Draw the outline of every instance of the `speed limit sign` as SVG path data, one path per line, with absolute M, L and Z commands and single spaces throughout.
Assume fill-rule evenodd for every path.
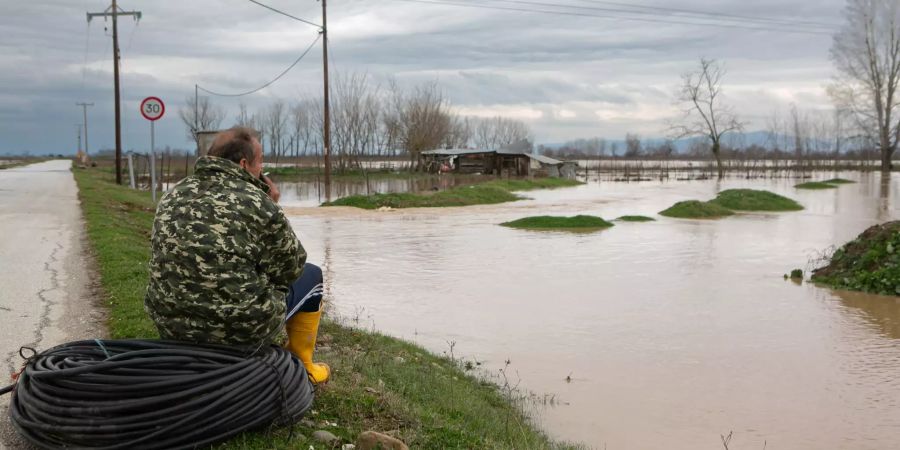
M 141 103 L 140 107 L 141 113 L 146 120 L 155 121 L 161 118 L 164 114 L 165 110 L 165 106 L 162 100 L 157 97 L 146 97 Z

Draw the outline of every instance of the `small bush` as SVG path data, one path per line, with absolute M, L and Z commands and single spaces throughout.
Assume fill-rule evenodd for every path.
M 612 227 L 613 224 L 599 217 L 586 215 L 578 215 L 573 217 L 541 216 L 529 217 L 503 223 L 500 225 L 514 228 L 527 229 L 596 229 Z
M 716 204 L 708 202 L 703 202 L 695 200 L 677 202 L 671 207 L 658 213 L 664 216 L 676 218 L 717 218 L 729 216 L 735 214 L 731 210 Z
M 816 282 L 820 282 L 836 288 L 890 295 L 900 296 L 900 220 L 871 227 L 836 251 L 832 255 L 828 264 L 814 270 L 811 279 Z
M 803 277 L 803 270 L 801 269 L 793 269 L 790 274 L 790 278 L 795 279 L 802 279 Z
M 838 178 L 831 178 L 833 179 L 825 180 L 824 183 L 833 184 L 849 184 L 856 183 L 856 181 L 846 179 Z
M 771 192 L 759 190 L 747 189 L 731 189 L 720 192 L 716 198 L 710 202 L 732 210 L 753 211 L 793 211 L 802 210 L 803 206 L 791 199 Z
M 823 182 L 805 182 L 795 185 L 795 188 L 802 189 L 818 190 L 823 189 L 834 189 L 838 187 L 834 184 Z
M 626 215 L 620 217 L 616 219 L 617 221 L 632 222 L 644 222 L 655 221 L 656 219 L 650 217 L 638 215 Z

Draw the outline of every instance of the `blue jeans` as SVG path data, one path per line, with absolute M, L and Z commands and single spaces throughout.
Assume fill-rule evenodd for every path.
M 289 291 L 286 297 L 288 319 L 294 314 L 298 312 L 315 312 L 319 310 L 322 297 L 323 277 L 321 268 L 313 264 L 306 263 L 300 277 L 289 287 Z

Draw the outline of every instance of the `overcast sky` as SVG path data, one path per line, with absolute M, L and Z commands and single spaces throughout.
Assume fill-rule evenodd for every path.
M 386 0 L 330 0 L 328 13 L 332 72 L 367 72 L 377 81 L 393 76 L 405 87 L 436 79 L 458 112 L 478 116 L 504 115 L 528 122 L 539 144 L 596 136 L 620 140 L 628 131 L 651 137 L 664 136 L 667 121 L 679 114 L 674 98 L 680 74 L 695 67 L 700 56 L 719 59 L 726 65 L 725 95 L 751 129 L 760 129 L 774 109 L 786 110 L 792 102 L 809 111 L 831 108 L 824 89 L 833 73 L 828 57 L 830 34 L 794 33 L 793 20 L 840 26 L 843 0 L 646 0 L 616 4 L 585 0 L 482 1 L 448 0 L 456 3 L 505 8 L 565 11 L 575 16 Z M 176 112 L 194 92 L 194 83 L 215 91 L 232 92 L 255 88 L 281 72 L 315 39 L 318 30 L 244 0 L 123 0 L 120 7 L 144 13 L 138 24 L 128 17 L 120 18 L 123 148 L 141 150 L 149 147 L 149 123 L 139 115 L 138 104 L 144 96 L 159 96 L 167 103 L 167 115 L 156 124 L 157 147 L 191 148 Z M 88 111 L 91 150 L 114 147 L 111 23 L 96 18 L 88 25 L 84 12 L 105 10 L 109 2 L 94 0 L 1 0 L 0 35 L 0 153 L 73 153 L 76 146 L 76 124 L 83 122 L 78 100 L 95 103 Z M 269 88 L 243 99 L 254 110 L 277 98 L 289 100 L 320 94 L 322 83 L 320 44 L 289 73 Z M 296 16 L 321 24 L 321 4 L 312 0 L 260 0 Z M 670 11 L 642 9 L 645 14 L 618 13 L 624 3 L 732 15 L 700 20 Z M 230 111 L 224 125 L 233 123 L 239 100 L 212 98 Z M 756 26 L 748 17 L 775 19 L 763 30 L 747 29 Z M 714 26 L 670 22 L 719 23 Z

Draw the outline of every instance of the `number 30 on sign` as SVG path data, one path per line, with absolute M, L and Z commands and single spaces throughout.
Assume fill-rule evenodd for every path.
M 140 106 L 141 112 L 144 118 L 151 121 L 155 121 L 161 118 L 165 112 L 165 106 L 162 100 L 157 97 L 147 97 L 142 101 Z

